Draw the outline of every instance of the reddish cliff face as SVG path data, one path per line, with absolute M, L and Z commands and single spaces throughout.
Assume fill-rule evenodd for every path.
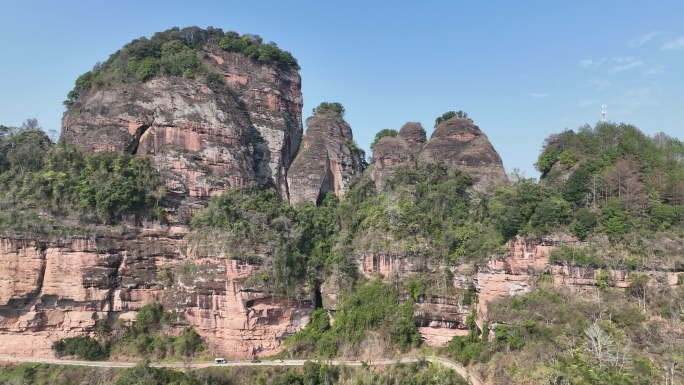
M 487 189 L 505 182 L 507 177 L 500 157 L 483 132 L 468 119 L 454 117 L 438 125 L 420 154 L 421 161 L 428 162 L 433 162 L 437 160 L 442 160 L 450 167 L 460 169 L 472 177 L 475 187 L 481 189 Z
M 226 189 L 253 182 L 275 186 L 283 197 L 287 197 L 286 172 L 301 140 L 302 131 L 301 114 L 301 79 L 294 69 L 284 70 L 275 65 L 256 62 L 238 53 L 206 53 L 204 61 L 208 69 L 225 77 L 225 84 L 213 84 L 210 88 L 201 80 L 182 78 L 157 78 L 141 83 L 96 87 L 85 92 L 66 112 L 62 121 L 62 138 L 68 143 L 90 152 L 107 151 L 122 152 L 150 156 L 167 178 L 168 191 L 179 196 L 204 197 L 218 194 Z
M 221 256 L 215 257 L 196 255 L 182 239 L 184 229 L 148 231 L 123 235 L 112 234 L 95 238 L 73 238 L 49 242 L 20 239 L 0 238 L 0 345 L 6 355 L 52 356 L 51 343 L 58 339 L 92 332 L 96 319 L 107 318 L 134 319 L 137 310 L 148 303 L 160 302 L 169 310 L 181 312 L 186 320 L 207 342 L 211 352 L 233 358 L 246 358 L 256 354 L 271 354 L 280 351 L 282 337 L 295 332 L 307 324 L 312 310 L 311 301 L 292 301 L 275 299 L 251 286 L 244 288 L 245 281 L 260 268 Z M 197 268 L 181 268 L 190 264 Z
M 478 295 L 478 324 L 482 327 L 483 323 L 488 320 L 487 308 L 490 303 L 498 298 L 509 296 L 522 295 L 532 290 L 542 274 L 548 275 L 546 281 L 556 286 L 564 286 L 574 291 L 595 295 L 598 289 L 596 277 L 602 270 L 589 267 L 551 264 L 549 258 L 551 251 L 563 244 L 571 244 L 576 241 L 565 239 L 534 239 L 526 240 L 518 239 L 508 243 L 509 254 L 505 257 L 491 259 L 486 266 L 479 269 L 475 279 Z M 678 272 L 649 270 L 641 272 L 650 275 L 649 285 L 674 286 L 678 284 Z M 609 284 L 614 287 L 623 289 L 629 287 L 627 279 L 629 272 L 625 270 L 606 269 L 610 277 Z M 502 320 L 492 320 L 498 322 Z
M 254 151 L 254 163 L 257 182 L 261 185 L 271 185 L 276 187 L 283 198 L 287 197 L 287 171 L 299 148 L 303 135 L 302 116 L 303 100 L 301 90 L 301 77 L 295 69 L 284 70 L 273 64 L 266 64 L 252 60 L 239 53 L 222 53 L 208 53 L 208 59 L 224 77 L 230 90 L 236 94 L 248 113 L 251 124 L 250 130 L 251 140 Z
M 168 310 L 180 312 L 185 320 L 205 339 L 211 353 L 232 358 L 248 358 L 254 354 L 269 355 L 282 350 L 282 338 L 299 330 L 309 322 L 313 307 L 312 301 L 278 299 L 261 290 L 252 277 L 261 275 L 259 266 L 233 260 L 224 254 L 207 255 L 188 245 L 184 239 L 187 230 L 181 227 L 166 229 L 142 229 L 124 234 L 111 234 L 88 238 L 78 237 L 41 241 L 32 239 L 0 238 L 0 345 L 6 355 L 31 356 L 52 356 L 51 343 L 61 338 L 91 333 L 98 318 L 134 319 L 137 311 L 146 304 L 160 301 Z M 425 343 L 432 346 L 444 346 L 456 335 L 466 335 L 465 321 L 473 306 L 462 305 L 460 293 L 474 282 L 478 292 L 478 322 L 481 328 L 488 319 L 487 306 L 499 297 L 525 294 L 534 287 L 542 273 L 549 275 L 546 282 L 595 295 L 597 269 L 549 264 L 549 255 L 561 240 L 518 240 L 509 244 L 509 254 L 504 257 L 494 258 L 476 271 L 451 267 L 456 294 L 433 293 L 416 300 L 414 320 Z M 358 257 L 359 270 L 370 278 L 379 274 L 386 280 L 404 280 L 422 270 L 413 259 L 397 254 L 364 253 Z M 338 305 L 336 279 L 330 278 L 322 287 L 323 306 L 333 314 Z M 650 284 L 675 286 L 678 281 L 677 272 L 645 271 L 652 277 Z M 625 271 L 609 270 L 612 285 L 621 289 L 629 286 Z M 443 271 L 446 266 L 426 266 L 433 272 Z
M 602 270 L 593 268 L 550 264 L 549 259 L 551 251 L 561 245 L 574 242 L 570 239 L 518 239 L 508 243 L 508 254 L 493 258 L 485 265 L 470 269 L 465 266 L 458 267 L 439 265 L 426 267 L 433 272 L 442 271 L 446 268 L 450 269 L 453 275 L 453 286 L 461 292 L 474 284 L 477 291 L 477 304 L 467 306 L 462 303 L 460 294 L 450 295 L 432 293 L 428 296 L 422 296 L 415 301 L 414 320 L 423 341 L 430 346 L 446 346 L 454 336 L 467 334 L 466 319 L 474 306 L 477 311 L 477 323 L 481 329 L 486 321 L 505 322 L 505 320 L 493 320 L 489 318 L 488 308 L 491 303 L 502 297 L 524 295 L 534 288 L 543 273 L 547 276 L 544 281 L 557 286 L 562 286 L 591 296 L 596 295 L 598 288 L 595 278 Z M 360 253 L 358 259 L 358 267 L 366 277 L 373 278 L 379 275 L 386 281 L 402 282 L 415 275 L 420 269 L 415 260 L 410 257 L 398 254 Z M 678 272 L 643 271 L 651 277 L 649 285 L 676 286 L 678 281 Z M 610 285 L 617 288 L 628 288 L 630 283 L 627 281 L 628 271 L 607 269 L 610 276 Z M 324 293 L 323 306 L 327 309 L 335 310 L 334 296 L 330 293 Z
M 422 296 L 416 300 L 414 311 L 414 321 L 424 343 L 430 346 L 445 346 L 452 340 L 454 336 L 467 334 L 466 319 L 470 312 L 470 307 L 462 304 L 460 295 L 440 295 L 434 294 L 429 296 Z M 413 258 L 397 254 L 361 253 L 358 259 L 359 268 L 366 277 L 372 279 L 379 275 L 384 281 L 395 280 L 405 280 L 417 273 L 420 269 Z M 460 289 L 467 288 L 473 277 L 461 274 L 451 267 L 454 276 L 451 284 Z M 323 305 L 326 309 L 336 309 L 329 303 L 335 301 L 326 301 L 327 297 L 324 296 Z M 441 266 L 432 267 L 434 271 L 443 271 L 447 266 Z M 444 281 L 445 287 L 449 284 Z
M 322 196 L 331 191 L 341 198 L 361 176 L 363 169 L 360 152 L 351 145 L 353 138 L 351 128 L 340 115 L 332 111 L 318 111 L 310 122 L 300 150 L 288 173 L 288 183 L 290 194 L 290 203 L 295 204 L 306 201 L 316 202 Z

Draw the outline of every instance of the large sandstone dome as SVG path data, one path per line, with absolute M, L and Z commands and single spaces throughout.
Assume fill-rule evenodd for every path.
M 62 139 L 68 143 L 88 152 L 111 151 L 149 156 L 167 179 L 167 189 L 174 197 L 196 199 L 219 194 L 227 189 L 251 183 L 275 187 L 283 197 L 287 197 L 286 174 L 290 164 L 299 147 L 302 136 L 302 108 L 301 81 L 297 66 L 271 60 L 261 60 L 233 50 L 225 41 L 235 40 L 237 34 L 213 30 L 190 29 L 170 30 L 156 35 L 150 39 L 134 40 L 114 55 L 101 68 L 83 75 L 70 95 L 69 107 L 62 120 Z M 139 69 L 123 81 L 111 68 L 118 65 Z M 190 69 L 175 72 L 174 59 L 179 63 L 194 63 Z M 156 63 L 156 72 L 146 77 L 145 62 Z M 151 56 L 135 59 L 142 46 Z M 269 52 L 284 52 L 270 46 Z M 79 88 L 80 82 L 89 86 Z
M 404 140 L 409 143 L 421 146 L 427 141 L 426 132 L 420 123 L 416 122 L 408 122 L 402 126 L 398 133 L 398 137 Z

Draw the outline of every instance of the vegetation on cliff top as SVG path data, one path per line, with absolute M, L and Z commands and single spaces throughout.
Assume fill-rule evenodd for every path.
M 156 76 L 178 76 L 187 77 L 206 76 L 211 83 L 217 76 L 202 62 L 207 50 L 217 49 L 241 53 L 253 60 L 268 63 L 273 63 L 285 69 L 292 68 L 299 71 L 299 65 L 290 52 L 282 50 L 273 42 L 265 43 L 259 35 L 248 34 L 240 35 L 232 30 L 225 33 L 220 29 L 211 27 L 204 29 L 197 27 L 187 27 L 182 29 L 174 28 L 154 34 L 151 38 L 142 37 L 134 40 L 112 55 L 104 62 L 99 62 L 89 71 L 78 77 L 73 88 L 68 94 L 63 104 L 68 107 L 73 104 L 83 92 L 93 87 L 141 81 L 145 81 Z
M 470 118 L 469 118 L 467 113 L 461 110 L 457 111 L 450 111 L 446 112 L 442 115 L 440 117 L 436 118 L 434 126 L 435 128 L 440 124 L 454 117 L 458 117 L 462 118 L 467 119 L 471 122 L 473 122 L 474 121 Z
M 380 141 L 383 137 L 396 137 L 398 134 L 397 130 L 391 129 L 384 129 L 376 133 L 376 134 L 373 141 L 370 146 L 371 149 L 373 149 L 376 143 Z
M 322 102 L 317 106 L 312 109 L 312 114 L 308 117 L 307 117 L 305 121 L 305 125 L 308 126 L 314 117 L 318 113 L 324 113 L 329 111 L 337 114 L 341 117 L 344 117 L 345 113 L 345 108 L 341 103 L 337 102 Z

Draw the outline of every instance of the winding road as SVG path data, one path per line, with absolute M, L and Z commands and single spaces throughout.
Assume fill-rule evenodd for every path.
M 181 362 L 167 363 L 150 363 L 150 367 L 160 367 L 181 369 L 190 368 L 204 368 L 214 366 L 303 366 L 304 363 L 312 360 L 265 360 L 258 362 L 252 362 L 248 360 L 244 361 L 229 361 L 222 364 L 218 364 L 211 362 L 197 362 L 185 363 Z M 91 361 L 61 360 L 57 359 L 24 357 L 24 358 L 0 355 L 0 361 L 20 363 L 30 362 L 60 365 L 71 365 L 97 367 L 120 368 L 129 368 L 135 366 L 135 362 Z M 484 385 L 484 382 L 477 376 L 458 363 L 441 357 L 435 357 L 427 356 L 423 358 L 413 358 L 385 359 L 370 362 L 369 365 L 390 365 L 400 363 L 405 363 L 418 362 L 422 360 L 439 363 L 454 370 L 473 385 Z M 364 364 L 360 361 L 354 360 L 328 360 L 324 361 L 316 361 L 332 365 L 337 365 L 360 366 Z

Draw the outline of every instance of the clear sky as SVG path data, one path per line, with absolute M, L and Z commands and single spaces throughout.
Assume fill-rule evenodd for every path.
M 322 101 L 341 101 L 357 142 L 368 151 L 375 133 L 384 128 L 399 129 L 406 121 L 420 121 L 430 134 L 436 117 L 449 110 L 464 110 L 488 136 L 502 158 L 508 172 L 517 167 L 528 177 L 538 177 L 533 167 L 545 136 L 567 129 L 575 129 L 586 123 L 593 125 L 600 119 L 601 105 L 608 105 L 608 120 L 633 124 L 649 135 L 662 131 L 684 140 L 684 4 L 681 0 L 629 1 L 368 1 L 201 1 L 152 0 L 140 1 L 8 0 L 0 3 L 0 124 L 18 126 L 26 119 L 36 117 L 45 130 L 59 130 L 64 101 L 76 78 L 132 40 L 174 27 L 199 26 L 257 34 L 293 53 L 301 66 L 304 101 L 304 119 Z

